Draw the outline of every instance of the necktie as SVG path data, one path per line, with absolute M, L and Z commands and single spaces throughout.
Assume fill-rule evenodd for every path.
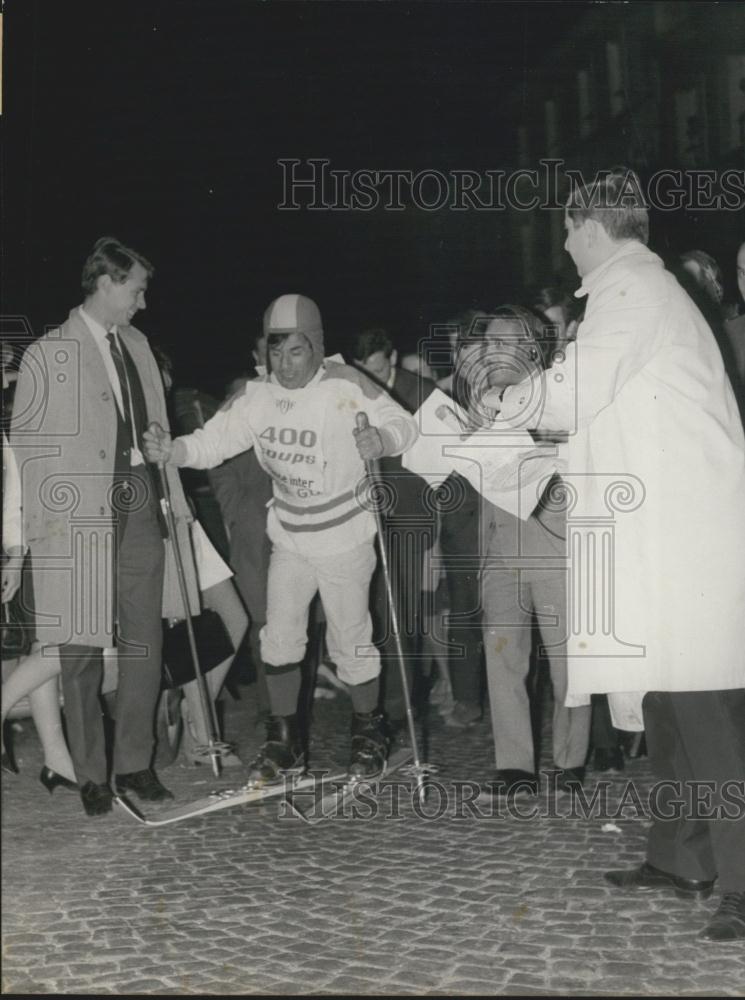
M 131 408 L 128 382 L 124 360 L 114 332 L 110 332 L 106 335 L 110 346 L 110 352 L 118 375 L 120 386 L 124 421 L 131 429 Z

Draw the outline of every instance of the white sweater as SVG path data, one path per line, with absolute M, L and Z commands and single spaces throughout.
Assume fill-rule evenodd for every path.
M 195 468 L 211 468 L 253 446 L 261 465 L 272 476 L 274 497 L 270 504 L 267 533 L 275 544 L 309 555 L 326 555 L 349 550 L 369 540 L 375 533 L 374 516 L 361 504 L 358 490 L 365 482 L 365 466 L 358 453 L 353 433 L 358 412 L 366 412 L 371 425 L 379 428 L 388 454 L 397 455 L 410 448 L 417 436 L 416 422 L 376 384 L 356 369 L 327 360 L 303 389 L 285 389 L 271 376 L 252 381 L 200 430 L 178 439 L 186 446 L 184 465 Z

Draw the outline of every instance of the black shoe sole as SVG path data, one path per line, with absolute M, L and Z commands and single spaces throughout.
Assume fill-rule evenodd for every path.
M 672 881 L 662 880 L 658 882 L 648 883 L 633 882 L 624 884 L 609 877 L 609 873 L 605 873 L 604 878 L 613 888 L 636 893 L 646 893 L 672 891 L 677 898 L 692 901 L 705 901 L 712 895 L 714 887 L 703 887 L 699 889 L 678 887 Z
M 739 927 L 730 928 L 719 925 L 715 927 L 708 927 L 700 934 L 700 939 L 710 941 L 721 943 L 726 943 L 742 941 L 745 939 L 745 928 Z
M 106 814 L 112 811 L 113 807 L 113 797 L 112 799 L 87 803 L 84 800 L 82 803 L 86 816 L 93 817 Z
M 713 887 L 707 889 L 695 890 L 690 890 L 673 887 L 674 894 L 679 899 L 704 901 L 710 898 L 713 893 Z
M 92 810 L 85 807 L 84 808 L 86 815 L 91 818 L 95 818 L 95 817 L 109 814 L 112 810 L 112 806 L 110 804 L 108 808 L 98 809 Z

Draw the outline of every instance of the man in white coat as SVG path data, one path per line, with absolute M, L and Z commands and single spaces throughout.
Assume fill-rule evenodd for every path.
M 745 938 L 745 444 L 734 396 L 713 335 L 698 310 L 655 254 L 647 250 L 648 217 L 634 173 L 615 169 L 591 188 L 575 191 L 566 206 L 566 248 L 584 281 L 576 296 L 589 296 L 575 344 L 568 345 L 565 364 L 506 389 L 501 396 L 501 417 L 530 427 L 569 431 L 566 481 L 574 496 L 568 527 L 574 539 L 578 585 L 569 588 L 568 705 L 585 703 L 592 693 L 608 693 L 616 724 L 645 728 L 652 766 L 659 780 L 645 863 L 633 870 L 608 872 L 605 879 L 623 891 L 673 891 L 680 898 L 708 898 L 718 878 L 722 901 L 702 936 L 717 941 Z M 604 541 L 606 573 L 579 579 L 593 552 L 594 541 Z

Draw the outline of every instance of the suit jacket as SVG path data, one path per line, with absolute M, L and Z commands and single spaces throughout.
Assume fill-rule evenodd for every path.
M 389 512 L 389 516 L 402 522 L 408 519 L 426 528 L 426 522 L 431 520 L 434 539 L 435 523 L 431 507 L 426 500 L 429 488 L 425 480 L 416 474 L 402 467 L 401 456 L 388 456 L 379 460 L 380 471 L 395 491 L 395 502 Z M 413 416 L 435 388 L 435 384 L 430 380 L 403 369 L 396 368 L 393 388 L 386 388 L 390 396 Z
M 11 441 L 21 474 L 24 536 L 32 555 L 32 570 L 37 636 L 43 644 L 73 643 L 95 646 L 113 646 L 115 544 L 113 483 L 118 420 L 114 394 L 99 350 L 77 307 L 61 327 L 45 335 L 27 347 L 20 369 L 11 427 Z M 117 330 L 134 363 L 142 386 L 148 418 L 168 427 L 161 375 L 144 334 L 132 326 Z M 198 591 L 188 538 L 188 522 L 191 518 L 176 469 L 166 469 L 193 612 L 199 611 Z M 163 617 L 184 617 L 170 550 L 168 545 Z

